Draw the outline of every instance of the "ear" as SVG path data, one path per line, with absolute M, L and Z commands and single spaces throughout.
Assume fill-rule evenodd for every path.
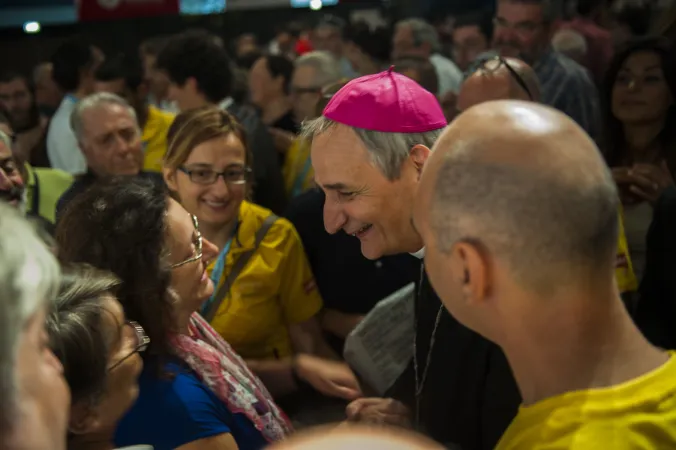
M 170 191 L 177 192 L 177 182 L 176 177 L 177 175 L 176 170 L 169 168 L 164 167 L 162 170 L 164 180 L 166 184 Z
M 491 279 L 491 273 L 489 261 L 484 251 L 479 246 L 472 242 L 462 241 L 455 244 L 452 249 L 452 260 L 457 270 L 454 271 L 460 279 L 456 280 L 462 288 L 463 297 L 467 303 L 478 304 L 485 302 L 490 291 Z
M 98 416 L 98 414 L 85 402 L 82 402 L 72 405 L 70 413 L 69 431 L 74 434 L 82 435 L 90 433 L 101 425 Z
M 422 174 L 422 170 L 426 162 L 431 154 L 431 150 L 427 147 L 419 144 L 414 146 L 411 150 L 409 154 L 409 158 L 418 173 L 418 180 Z

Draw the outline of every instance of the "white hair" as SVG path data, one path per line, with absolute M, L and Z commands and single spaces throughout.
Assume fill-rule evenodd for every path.
M 551 42 L 553 49 L 576 61 L 582 60 L 587 54 L 588 49 L 586 40 L 583 35 L 572 29 L 562 29 L 555 33 Z
M 70 117 L 70 125 L 77 140 L 80 144 L 85 136 L 84 117 L 85 113 L 89 110 L 109 105 L 116 105 L 126 108 L 136 123 L 138 128 L 138 121 L 136 113 L 132 106 L 126 100 L 115 94 L 105 92 L 101 92 L 87 96 L 78 102 L 75 106 Z
M 60 280 L 60 268 L 55 258 L 39 235 L 35 227 L 29 222 L 14 208 L 6 204 L 0 204 L 0 434 L 0 440 L 12 427 L 17 416 L 16 408 L 21 401 L 17 391 L 16 367 L 18 355 L 18 348 L 28 321 L 38 312 L 40 308 L 53 300 L 57 294 Z
M 373 164 L 390 180 L 395 180 L 399 178 L 403 164 L 409 156 L 411 149 L 417 145 L 423 145 L 431 149 L 442 133 L 443 128 L 423 133 L 391 133 L 375 131 L 358 128 L 352 128 L 365 146 L 369 153 Z M 330 131 L 340 124 L 323 116 L 318 118 L 306 121 L 302 123 L 301 137 L 310 141 L 316 136 Z
M 296 59 L 294 63 L 294 68 L 309 66 L 314 68 L 316 72 L 315 79 L 315 83 L 321 87 L 338 82 L 342 77 L 339 63 L 333 55 L 325 51 L 314 51 L 305 54 Z
M 397 22 L 396 28 L 407 27 L 411 29 L 415 47 L 418 47 L 425 43 L 429 43 L 432 53 L 440 53 L 442 48 L 437 30 L 429 23 L 419 18 L 410 18 Z

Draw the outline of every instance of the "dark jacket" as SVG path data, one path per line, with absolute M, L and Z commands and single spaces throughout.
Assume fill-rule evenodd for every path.
M 676 349 L 676 188 L 670 187 L 664 191 L 655 206 L 653 219 L 646 238 L 646 263 L 643 277 L 639 290 L 640 294 L 634 316 L 637 326 L 652 344 L 667 349 Z
M 430 359 L 427 377 L 421 396 L 420 407 L 420 430 L 437 441 L 450 447 L 457 446 L 464 450 L 492 450 L 516 415 L 521 399 L 509 365 L 501 349 L 496 345 L 461 324 L 443 309 Z M 417 341 L 418 371 L 421 376 L 426 364 L 430 340 L 441 302 L 424 275 L 416 303 L 416 335 Z M 388 394 L 407 405 L 414 414 L 416 409 L 414 372 L 412 362 Z
M 68 204 L 77 196 L 86 190 L 99 179 L 93 172 L 89 171 L 88 172 L 76 178 L 71 186 L 58 200 L 56 208 L 56 221 L 58 222 Z M 161 174 L 153 172 L 141 172 L 138 176 L 164 186 L 164 181 Z

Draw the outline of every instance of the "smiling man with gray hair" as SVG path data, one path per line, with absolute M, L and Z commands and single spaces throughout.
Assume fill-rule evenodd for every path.
M 143 148 L 141 138 L 141 132 L 134 109 L 131 105 L 119 96 L 109 93 L 97 93 L 84 98 L 76 104 L 71 116 L 71 127 L 87 163 L 87 173 L 75 181 L 69 190 L 64 193 L 57 205 L 57 219 L 65 207 L 73 198 L 99 179 L 117 176 L 142 176 L 158 183 L 164 183 L 160 174 L 141 171 L 143 163 Z
M 16 209 L 0 202 L 0 447 L 4 450 L 41 450 L 45 449 L 64 450 L 66 446 L 66 437 L 70 405 L 70 393 L 63 377 L 63 368 L 52 352 L 47 348 L 45 323 L 48 306 L 58 290 L 60 275 L 58 264 L 35 230 Z

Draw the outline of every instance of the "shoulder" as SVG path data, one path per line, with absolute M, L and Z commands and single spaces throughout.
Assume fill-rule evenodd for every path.
M 558 52 L 553 52 L 553 59 L 558 69 L 567 79 L 575 81 L 582 84 L 593 86 L 593 82 L 592 82 L 588 72 L 583 66 L 570 58 Z
M 32 169 L 34 172 L 35 176 L 42 180 L 52 183 L 56 183 L 72 185 L 74 179 L 73 175 L 59 169 L 50 168 L 34 167 Z
M 149 116 L 158 122 L 168 127 L 172 124 L 175 118 L 175 114 L 167 111 L 164 111 L 151 105 L 149 107 Z
M 241 226 L 246 240 L 254 241 L 255 235 L 263 225 L 266 219 L 274 214 L 268 209 L 244 200 L 241 206 L 240 219 L 242 222 Z M 263 240 L 261 245 L 268 247 L 285 247 L 291 243 L 300 242 L 300 239 L 294 226 L 288 219 L 282 217 L 278 217 L 270 227 Z

